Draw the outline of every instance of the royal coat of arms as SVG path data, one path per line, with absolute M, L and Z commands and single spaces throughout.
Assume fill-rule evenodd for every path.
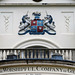
M 53 20 L 52 16 L 47 14 L 45 18 L 44 16 L 44 19 L 40 19 L 41 13 L 35 12 L 34 12 L 31 14 L 35 16 L 35 18 L 33 19 L 29 19 L 31 18 L 27 16 L 29 15 L 27 14 L 22 17 L 22 22 L 20 22 L 20 26 L 19 27 L 20 29 L 18 33 L 19 35 L 23 35 L 29 33 L 31 35 L 32 34 L 36 34 L 34 35 L 38 34 L 36 35 L 42 35 L 46 33 L 50 34 L 51 35 L 55 35 L 56 33 L 55 29 L 54 31 L 55 25 L 55 24 Z

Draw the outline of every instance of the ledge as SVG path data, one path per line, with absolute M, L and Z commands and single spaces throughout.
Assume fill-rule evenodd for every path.
M 40 66 L 42 62 L 42 65 L 54 64 L 55 66 L 55 64 L 60 65 L 64 65 L 71 66 L 75 68 L 75 61 L 62 60 L 49 59 L 17 59 L 15 60 L 4 60 L 0 61 L 0 67 L 3 65 L 7 65 L 5 66 L 9 65 L 13 64 L 11 65 L 17 64 L 15 65 L 23 64 L 23 63 L 28 65 L 29 64 L 34 64 L 32 65 L 36 64 L 40 64 Z
M 41 5 L 42 6 L 47 6 L 51 5 L 52 7 L 52 5 L 57 6 L 69 5 L 70 6 L 75 6 L 75 3 L 0 3 L 0 6 L 21 6 L 19 5 L 24 6 L 24 5 L 31 6 L 36 6 L 34 5 L 39 6 Z
M 75 62 L 74 61 L 60 60 L 46 59 L 38 59 L 40 60 L 34 59 L 35 60 L 29 59 L 18 59 L 16 60 L 6 60 L 0 61 L 0 75 L 11 74 L 17 74 L 22 73 L 20 74 L 24 73 L 24 74 L 28 72 L 29 73 L 33 72 L 34 73 L 38 72 L 39 73 L 51 73 L 52 75 L 52 72 L 55 73 L 61 74 L 60 73 L 64 75 L 64 74 L 67 75 L 72 74 L 70 75 L 75 75 Z

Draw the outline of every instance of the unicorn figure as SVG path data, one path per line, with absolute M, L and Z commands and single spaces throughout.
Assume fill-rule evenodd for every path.
M 27 14 L 22 17 L 22 21 L 20 23 L 19 27 L 20 29 L 18 34 L 21 35 L 22 33 L 22 35 L 26 33 L 29 28 L 30 31 L 30 16 L 29 18 Z
M 57 26 L 55 26 L 55 21 L 54 23 L 53 19 L 51 15 L 46 15 L 46 17 L 44 17 L 44 24 L 45 30 L 47 30 L 50 34 L 52 31 L 52 34 L 56 34 L 56 31 L 53 29 Z

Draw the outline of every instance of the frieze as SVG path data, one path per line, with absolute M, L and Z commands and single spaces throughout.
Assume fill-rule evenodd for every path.
M 40 71 L 45 72 L 56 72 L 60 73 L 58 72 L 65 73 L 70 73 L 75 74 L 75 69 L 68 68 L 56 67 L 52 67 L 40 66 L 25 66 L 21 67 L 13 67 L 5 68 L 7 67 L 0 69 L 0 73 L 9 72 L 9 73 L 12 72 L 19 72 L 17 71 L 22 72 L 20 71 L 27 72 L 31 72 L 29 71 L 35 72 L 33 71 L 38 72 L 42 72 Z

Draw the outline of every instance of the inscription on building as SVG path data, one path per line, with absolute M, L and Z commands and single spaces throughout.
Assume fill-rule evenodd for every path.
M 47 72 L 58 72 L 67 73 L 71 73 L 75 74 L 75 69 L 67 68 L 55 67 L 43 67 L 39 66 L 33 67 L 35 66 L 28 66 L 30 67 L 26 66 L 24 67 L 16 67 L 4 68 L 0 69 L 0 73 L 7 72 L 13 72 L 17 71 L 15 72 L 20 71 L 18 72 L 23 71 L 27 71 L 25 72 L 30 71 L 28 72 L 32 71 L 36 71 L 35 72 L 39 71 L 40 73 L 40 71 Z

